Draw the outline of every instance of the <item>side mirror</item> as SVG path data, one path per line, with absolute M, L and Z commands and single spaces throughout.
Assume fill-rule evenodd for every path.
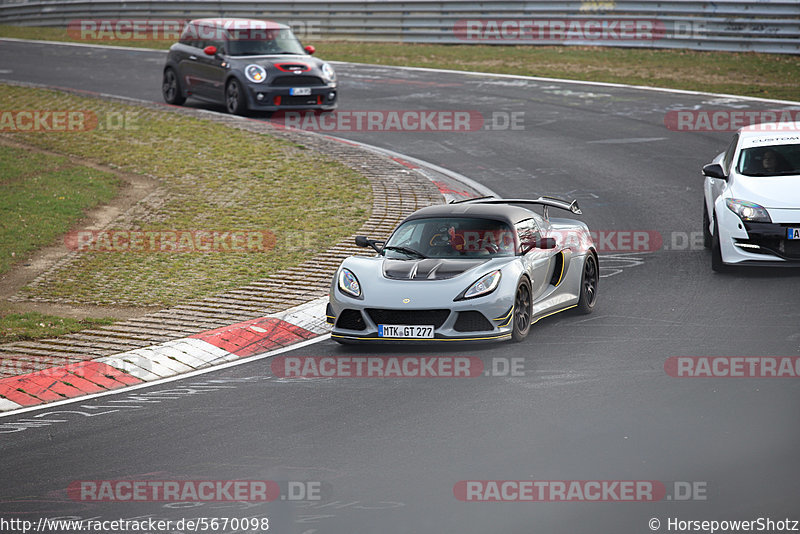
M 549 237 L 545 237 L 523 242 L 520 249 L 523 254 L 527 254 L 530 250 L 535 249 L 552 249 L 556 248 L 557 244 L 555 238 Z
M 369 239 L 365 236 L 355 236 L 355 244 L 360 247 L 369 247 L 373 248 L 379 254 L 383 251 L 379 248 L 378 244 L 383 244 L 383 241 L 377 241 Z
M 719 164 L 715 163 L 713 164 L 709 164 L 704 166 L 701 173 L 705 176 L 718 179 L 727 180 L 727 176 L 725 175 L 722 167 Z
M 217 47 L 213 46 L 214 45 L 209 45 L 204 48 L 204 52 L 206 55 L 213 56 L 217 54 Z
M 545 249 L 553 249 L 557 246 L 555 238 L 549 237 L 539 238 L 536 248 Z
M 314 54 L 316 50 L 314 46 L 310 45 L 306 46 L 305 45 L 304 49 L 309 55 L 313 55 Z

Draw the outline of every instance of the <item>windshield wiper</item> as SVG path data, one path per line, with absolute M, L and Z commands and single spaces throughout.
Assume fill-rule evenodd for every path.
M 416 256 L 422 259 L 427 259 L 427 256 L 426 256 L 420 252 L 410 248 L 399 246 L 384 246 L 382 250 L 392 250 L 410 255 Z

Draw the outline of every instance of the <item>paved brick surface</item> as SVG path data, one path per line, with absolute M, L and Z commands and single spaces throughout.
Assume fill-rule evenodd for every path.
M 334 272 L 341 260 L 348 255 L 373 253 L 355 246 L 351 235 L 326 251 L 293 268 L 284 269 L 272 276 L 208 298 L 183 304 L 138 318 L 57 338 L 0 345 L 0 378 L 29 374 L 36 385 L 38 378 L 35 373 L 52 367 L 83 362 L 102 356 L 108 356 L 224 327 L 230 324 L 259 318 L 282 311 L 326 295 Z M 232 127 L 262 133 L 268 133 L 306 146 L 346 165 L 363 174 L 371 183 L 373 200 L 371 215 L 355 235 L 386 236 L 405 216 L 422 207 L 443 202 L 440 189 L 420 170 L 406 164 L 401 160 L 384 156 L 354 145 L 306 132 L 279 129 L 265 122 L 230 116 L 222 116 L 204 111 L 151 104 L 146 106 L 161 111 L 185 114 L 227 124 Z M 109 98 L 128 104 L 129 100 Z M 65 384 L 65 396 L 71 390 Z

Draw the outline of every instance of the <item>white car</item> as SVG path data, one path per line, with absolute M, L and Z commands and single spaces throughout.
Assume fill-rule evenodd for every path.
M 712 249 L 712 270 L 723 271 L 729 265 L 784 266 L 800 266 L 800 129 L 787 129 L 787 123 L 771 123 L 750 126 L 739 130 L 724 153 L 720 154 L 701 171 L 705 177 L 703 225 L 705 246 Z

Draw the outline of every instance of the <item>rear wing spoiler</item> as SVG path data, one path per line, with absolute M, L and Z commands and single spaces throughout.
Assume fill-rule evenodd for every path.
M 545 218 L 547 218 L 547 208 L 550 207 L 562 209 L 575 214 L 583 214 L 576 200 L 569 201 L 553 197 L 541 196 L 537 199 L 505 199 L 488 196 L 455 201 L 450 204 L 474 203 L 491 204 L 529 204 L 540 205 L 544 208 L 543 213 Z

